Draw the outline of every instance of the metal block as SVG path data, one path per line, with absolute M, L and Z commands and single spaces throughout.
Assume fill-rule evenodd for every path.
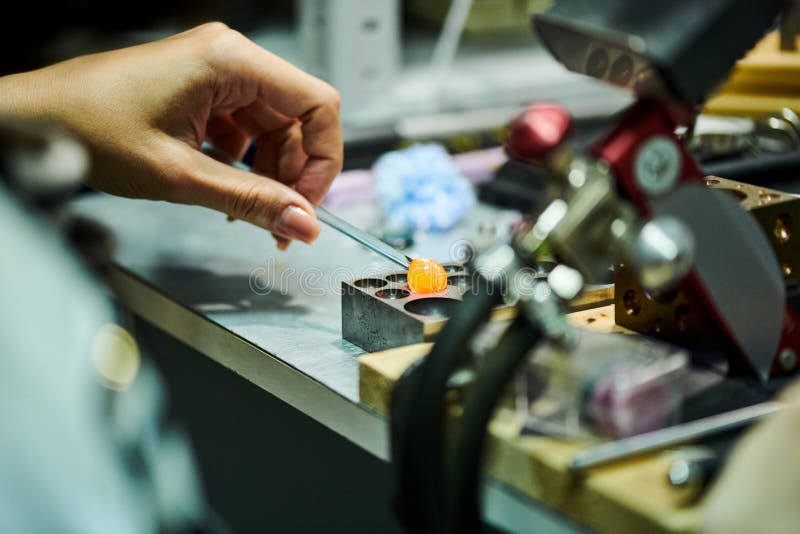
M 685 295 L 680 291 L 659 295 L 651 294 L 643 288 L 629 267 L 618 265 L 615 270 L 615 319 L 617 324 L 638 332 L 660 338 L 689 348 L 718 348 L 725 340 L 709 318 L 699 315 L 692 310 Z M 790 194 L 722 178 L 711 176 L 706 179 L 706 186 L 730 192 L 756 220 L 768 239 L 788 285 L 800 283 L 800 248 L 795 245 L 795 221 L 800 222 L 800 198 Z
M 369 352 L 373 352 L 416 343 L 431 341 L 457 309 L 471 286 L 472 277 L 461 264 L 452 263 L 443 265 L 448 275 L 448 287 L 444 292 L 428 294 L 414 294 L 409 289 L 404 271 L 385 275 L 342 282 L 342 337 Z M 588 286 L 586 291 L 568 303 L 566 308 L 571 312 L 611 304 L 614 298 L 613 285 Z M 516 316 L 517 308 L 506 302 L 495 307 L 490 317 L 494 321 L 509 320 Z M 547 260 L 536 264 L 537 277 L 546 277 L 556 264 Z
M 405 271 L 381 276 L 342 282 L 342 337 L 369 352 L 373 352 L 420 342 L 430 341 L 463 301 L 463 295 L 469 289 L 468 276 L 463 266 L 456 264 L 444 264 L 448 277 L 448 287 L 444 292 L 426 294 L 412 293 L 407 284 Z

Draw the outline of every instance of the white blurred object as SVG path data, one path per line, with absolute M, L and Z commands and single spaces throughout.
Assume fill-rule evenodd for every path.
M 31 210 L 31 199 L 53 196 L 75 187 L 88 162 L 83 148 L 68 137 L 48 135 L 49 130 L 13 130 L 5 124 L 0 150 L 4 166 L 0 180 L 0 246 L 7 254 L 0 266 L 0 344 L 0 427 L 3 433 L 0 461 L 0 532 L 70 532 L 115 534 L 189 531 L 197 527 L 222 529 L 208 513 L 187 440 L 166 421 L 163 387 L 155 370 L 140 358 L 138 345 L 130 334 L 120 326 L 112 303 L 98 282 L 92 279 L 59 234 L 44 210 Z M 50 208 L 63 220 L 67 214 L 51 203 Z
M 324 79 L 336 87 L 342 97 L 342 115 L 344 119 L 368 108 L 385 96 L 385 91 L 397 76 L 400 65 L 399 2 L 395 0 L 302 0 L 300 4 L 300 36 L 306 67 L 311 73 Z
M 334 85 L 342 95 L 342 124 L 346 141 L 368 140 L 391 131 L 402 137 L 413 131 L 421 138 L 427 139 L 446 134 L 499 126 L 514 117 L 526 102 L 555 98 L 577 118 L 604 116 L 630 104 L 631 96 L 627 92 L 567 70 L 539 47 L 533 38 L 520 40 L 519 34 L 503 46 L 491 40 L 467 43 L 452 38 L 461 32 L 444 32 L 432 40 L 428 32 L 413 28 L 406 32 L 400 31 L 400 2 L 383 0 L 301 0 L 298 21 L 300 47 L 295 47 L 293 37 L 281 36 L 272 31 L 253 37 L 260 45 L 303 66 L 308 71 Z M 472 10 L 466 9 L 464 0 L 435 2 L 436 9 L 450 7 L 452 27 L 458 30 L 460 15 L 468 12 L 467 29 L 476 17 L 476 12 L 490 10 L 488 1 L 472 0 Z M 302 57 L 294 56 L 295 48 L 301 48 Z M 452 55 L 444 53 L 454 44 Z M 371 33 L 364 33 L 364 28 L 375 28 Z M 527 27 L 529 17 L 521 13 Z M 372 77 L 363 76 L 365 72 L 375 73 Z M 530 12 L 530 1 L 524 12 Z M 439 131 L 447 123 L 447 131 Z M 445 60 L 432 61 L 434 56 Z
M 452 0 L 451 4 L 435 47 L 431 61 L 431 74 L 434 80 L 432 86 L 435 93 L 434 100 L 438 107 L 439 102 L 444 98 L 444 84 L 451 70 L 463 29 L 474 0 Z

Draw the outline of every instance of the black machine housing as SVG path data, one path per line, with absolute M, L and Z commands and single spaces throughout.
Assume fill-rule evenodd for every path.
M 558 0 L 548 11 L 534 17 L 534 27 L 540 39 L 554 57 L 569 69 L 631 89 L 640 97 L 665 97 L 693 105 L 703 102 L 709 93 L 726 78 L 737 60 L 747 52 L 776 20 L 785 4 L 784 0 Z

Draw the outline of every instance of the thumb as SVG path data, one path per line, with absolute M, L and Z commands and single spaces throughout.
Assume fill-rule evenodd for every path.
M 794 403 L 800 406 L 800 380 L 795 380 L 787 386 L 780 392 L 777 399 L 789 403 Z
M 321 229 L 310 202 L 299 193 L 281 182 L 227 165 L 191 148 L 186 148 L 193 153 L 190 158 L 190 176 L 181 196 L 184 202 L 203 206 L 223 212 L 234 218 L 244 220 L 270 231 L 277 236 L 287 239 L 296 239 L 308 243 L 314 242 Z

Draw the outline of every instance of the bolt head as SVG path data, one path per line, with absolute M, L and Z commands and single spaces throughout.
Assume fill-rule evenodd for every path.
M 643 143 L 638 150 L 634 160 L 634 175 L 637 183 L 646 195 L 650 197 L 656 197 L 664 194 L 673 189 L 678 180 L 683 162 L 681 153 L 676 142 L 671 138 L 661 135 L 655 135 Z
M 781 368 L 785 371 L 791 371 L 796 367 L 797 363 L 797 356 L 796 352 L 792 349 L 787 347 L 781 350 L 778 357 L 778 362 Z
M 548 282 L 553 291 L 563 300 L 569 300 L 574 298 L 580 293 L 583 288 L 584 282 L 583 278 L 580 272 L 564 264 L 560 264 L 555 267 L 548 276 Z
M 667 291 L 675 288 L 691 267 L 694 258 L 695 242 L 692 232 L 681 220 L 670 216 L 661 216 L 648 222 L 642 228 L 634 243 L 632 257 L 642 285 L 648 290 Z

